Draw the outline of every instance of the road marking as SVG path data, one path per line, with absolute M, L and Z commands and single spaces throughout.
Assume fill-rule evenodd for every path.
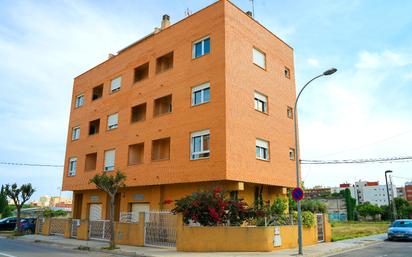
M 9 257 L 17 257 L 15 256 L 4 253 L 0 252 L 0 256 Z

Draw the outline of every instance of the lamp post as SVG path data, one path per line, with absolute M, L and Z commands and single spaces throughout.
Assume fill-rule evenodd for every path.
M 391 208 L 391 204 L 389 192 L 389 188 L 388 184 L 387 175 L 388 173 L 392 173 L 392 171 L 391 170 L 387 170 L 386 172 L 385 170 L 385 179 L 387 192 L 388 204 L 389 209 Z M 395 218 L 393 214 L 391 215 L 393 218 L 394 221 L 395 219 Z
M 299 166 L 299 147 L 297 125 L 297 104 L 299 99 L 302 92 L 311 82 L 320 77 L 325 76 L 331 75 L 337 71 L 337 69 L 335 68 L 330 68 L 321 74 L 313 78 L 307 82 L 297 95 L 294 106 L 294 123 L 295 145 L 295 150 L 296 172 L 296 177 L 297 187 L 300 187 L 300 183 Z M 302 243 L 302 228 L 301 209 L 301 205 L 300 201 L 297 202 L 298 220 L 298 235 L 299 255 L 303 254 Z

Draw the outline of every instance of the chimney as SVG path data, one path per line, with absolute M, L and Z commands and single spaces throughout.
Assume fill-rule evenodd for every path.
M 163 15 L 161 23 L 161 30 L 162 30 L 170 26 L 170 16 L 166 14 L 164 15 Z
M 108 59 L 110 59 L 114 57 L 115 57 L 115 55 L 111 53 L 108 54 Z
M 251 11 L 247 11 L 246 13 L 249 17 L 253 18 L 253 13 Z

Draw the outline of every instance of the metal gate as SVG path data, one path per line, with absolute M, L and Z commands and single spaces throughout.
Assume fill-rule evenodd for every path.
M 57 235 L 64 235 L 66 223 L 67 223 L 67 219 L 57 218 L 51 218 L 50 221 L 50 234 Z
M 317 230 L 318 238 L 318 242 L 324 242 L 324 219 L 323 214 L 316 214 L 317 224 Z
M 77 238 L 77 232 L 78 228 L 80 225 L 80 219 L 72 219 L 71 228 L 71 235 L 69 235 L 73 238 Z
M 90 239 L 108 241 L 111 239 L 111 225 L 109 220 L 90 220 L 89 223 L 89 237 Z
M 150 212 L 145 212 L 145 228 L 144 245 L 148 246 L 176 247 L 176 235 L 177 217 L 172 213 L 168 211 L 152 211 Z

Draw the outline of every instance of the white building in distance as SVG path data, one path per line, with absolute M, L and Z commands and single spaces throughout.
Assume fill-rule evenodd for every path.
M 349 189 L 353 198 L 355 198 L 358 204 L 362 204 L 368 202 L 375 205 L 381 206 L 388 205 L 388 197 L 386 185 L 379 185 L 379 182 L 359 181 L 353 185 L 347 184 L 349 183 L 342 184 L 338 187 L 331 188 L 332 193 L 338 193 L 342 190 Z M 392 194 L 397 198 L 397 191 L 395 185 L 389 185 L 389 196 L 392 200 Z

